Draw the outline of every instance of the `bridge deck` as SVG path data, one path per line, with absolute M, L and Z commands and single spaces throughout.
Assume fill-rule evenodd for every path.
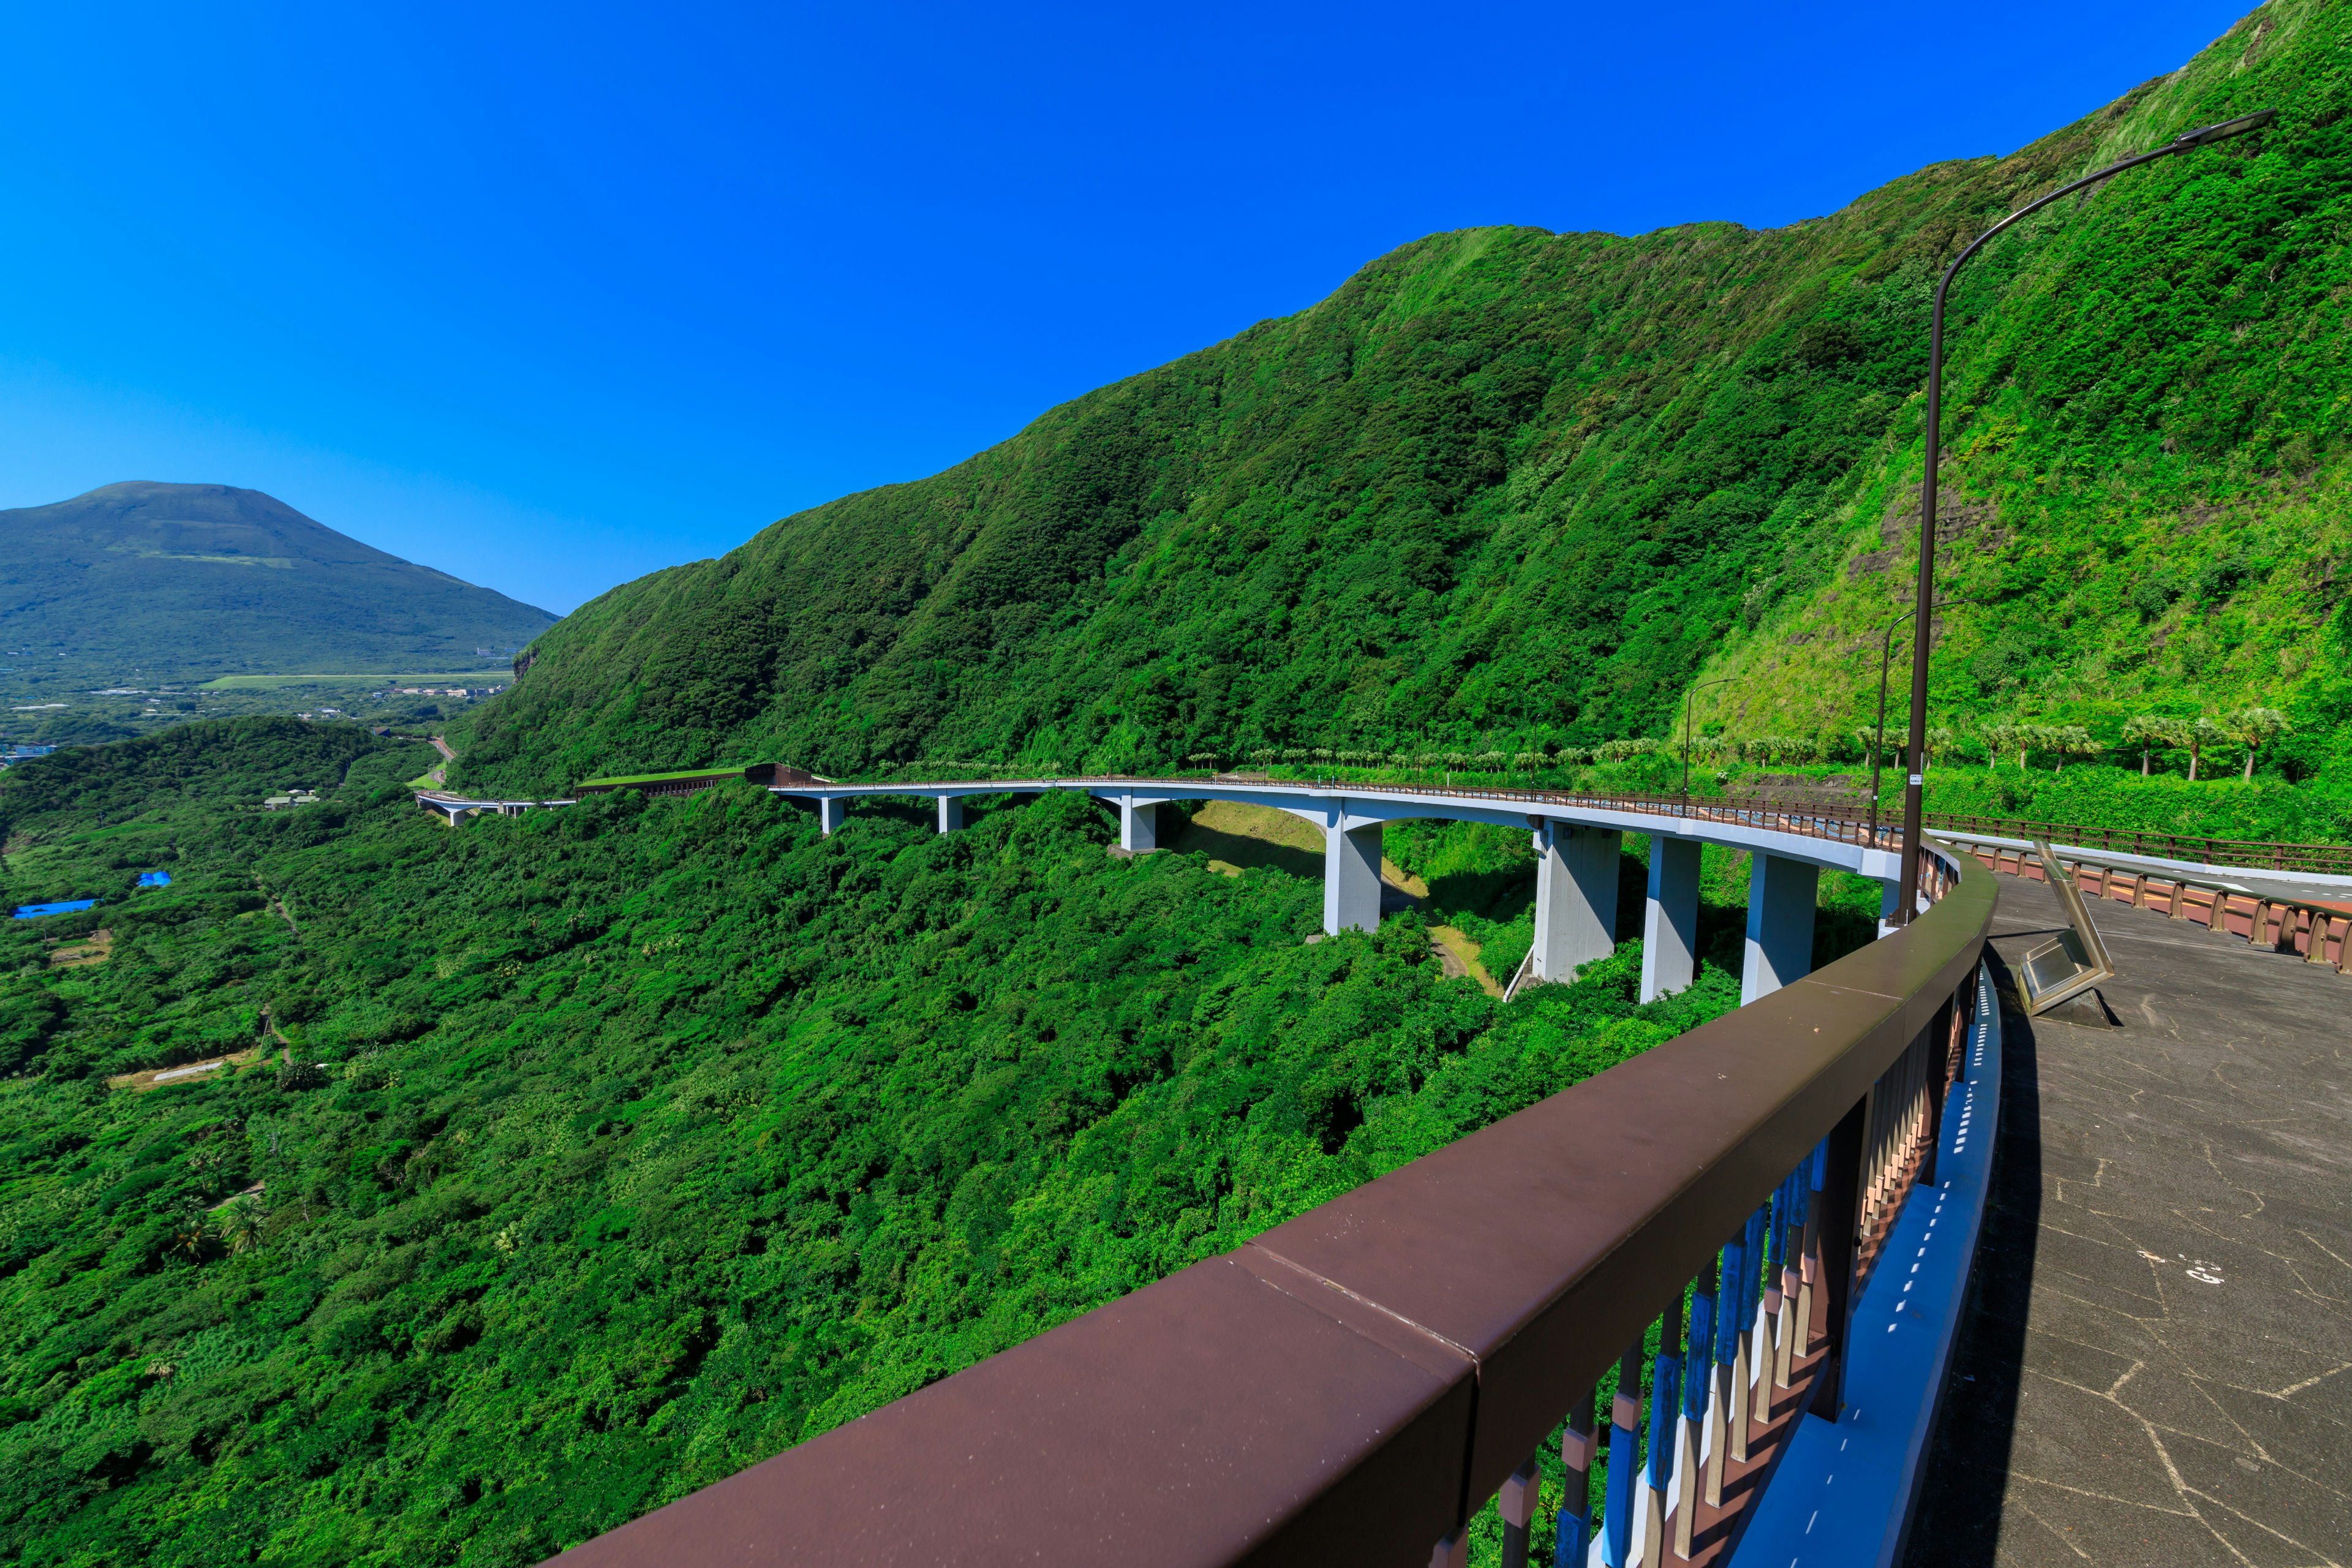
M 2000 1163 L 1978 1265 L 1978 1299 L 1962 1337 L 1907 1560 L 1911 1568 L 1984 1564 L 2303 1564 L 2352 1562 L 2352 978 L 2151 913 L 2107 903 L 2094 911 L 2123 976 L 2104 988 L 2121 1027 L 2007 1016 Z M 1994 946 L 2011 963 L 2063 919 L 2051 889 L 2004 879 Z

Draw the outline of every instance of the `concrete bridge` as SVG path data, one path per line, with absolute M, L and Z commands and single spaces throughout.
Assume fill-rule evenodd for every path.
M 826 834 L 840 828 L 853 802 L 874 796 L 935 800 L 940 834 L 959 830 L 971 797 L 1076 791 L 1114 805 L 1119 812 L 1119 848 L 1140 855 L 1160 847 L 1160 807 L 1182 800 L 1225 801 L 1279 809 L 1318 826 L 1325 840 L 1324 931 L 1375 930 L 1381 901 L 1381 828 L 1390 822 L 1424 817 L 1475 822 L 1529 831 L 1537 860 L 1535 931 L 1528 973 L 1536 981 L 1562 981 L 1612 951 L 1618 914 L 1618 860 L 1626 831 L 1651 836 L 1640 998 L 1644 1002 L 1688 987 L 1696 973 L 1700 846 L 1717 844 L 1752 856 L 1741 1000 L 1753 1001 L 1802 977 L 1811 968 L 1818 876 L 1825 868 L 1869 877 L 1886 888 L 1882 912 L 1891 912 L 1899 858 L 1892 837 L 1883 831 L 1874 844 L 1855 822 L 1794 810 L 1721 809 L 1695 801 L 1677 810 L 1632 799 L 1532 791 L 1246 780 L 1227 776 L 1212 779 L 1097 777 L 877 784 L 796 783 L 772 786 L 772 793 L 813 801 Z

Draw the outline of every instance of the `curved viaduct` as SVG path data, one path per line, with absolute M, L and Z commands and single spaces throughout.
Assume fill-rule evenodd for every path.
M 1885 839 L 1873 845 L 1850 823 L 1750 810 L 1717 811 L 1696 805 L 1677 813 L 1601 798 L 1538 792 L 1218 779 L 1098 777 L 874 784 L 794 783 L 770 786 L 772 793 L 813 801 L 828 835 L 843 824 L 851 802 L 873 796 L 935 799 L 941 834 L 962 826 L 964 800 L 972 796 L 1080 791 L 1118 807 L 1121 849 L 1144 854 L 1160 847 L 1159 807 L 1181 800 L 1214 800 L 1272 807 L 1317 825 L 1325 841 L 1324 931 L 1376 928 L 1381 897 L 1381 829 L 1389 822 L 1419 817 L 1469 821 L 1529 830 L 1537 859 L 1535 933 L 1528 971 L 1537 981 L 1562 981 L 1612 950 L 1618 913 L 1618 860 L 1624 832 L 1646 833 L 1651 840 L 1640 999 L 1645 1002 L 1688 986 L 1695 976 L 1700 846 L 1712 843 L 1752 855 L 1741 1000 L 1749 1003 L 1803 976 L 1811 968 L 1818 873 L 1824 868 L 1873 878 L 1887 889 L 1882 911 L 1892 911 L 1899 857 Z

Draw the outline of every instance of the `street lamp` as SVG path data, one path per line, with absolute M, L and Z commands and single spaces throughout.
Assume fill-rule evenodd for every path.
M 1990 238 L 2038 210 L 2129 168 L 2263 129 L 2276 119 L 2276 110 L 2267 110 L 2184 133 L 2169 144 L 2121 160 L 2024 205 L 1972 240 L 1946 269 L 1934 295 L 1931 318 L 1921 534 L 1916 588 L 1911 703 L 1907 752 L 1913 766 L 1906 778 L 1899 885 L 1904 889 L 1895 910 L 1897 924 L 1907 924 L 1914 914 L 1922 841 L 1923 775 L 1915 766 L 1925 748 L 1928 689 L 1929 626 L 1934 603 L 1933 568 L 1940 449 L 1940 410 L 1943 330 L 1948 292 L 1956 274 Z
M 1736 678 L 1727 677 L 1693 686 L 1686 693 L 1685 714 L 1685 742 L 1682 785 L 1685 816 L 1688 813 L 1689 779 L 1692 742 L 1692 713 L 1696 691 L 1728 682 Z
M 1895 630 L 1916 613 L 1916 606 L 1902 612 L 1889 623 L 1883 642 L 1882 674 L 1876 726 L 1873 732 L 1872 746 L 1873 788 L 1869 823 L 1869 843 L 1874 848 L 1876 842 L 1885 731 L 1885 721 L 1891 662 L 1891 645 Z M 1956 604 L 1974 604 L 1981 601 L 1969 599 L 1947 599 L 1934 606 L 1937 611 Z M 1915 757 L 1924 752 L 1924 732 L 1919 741 L 1923 751 L 1912 752 Z

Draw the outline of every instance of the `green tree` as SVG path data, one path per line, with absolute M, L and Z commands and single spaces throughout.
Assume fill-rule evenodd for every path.
M 2137 747 L 2141 755 L 2143 778 L 2150 775 L 2151 769 L 2151 754 L 2154 748 L 2177 746 L 2184 743 L 2184 727 L 2180 721 L 2152 713 L 2140 713 L 2131 717 L 2123 727 L 2122 739 L 2126 746 Z
M 2231 738 L 2247 746 L 2243 777 L 2246 782 L 2252 783 L 2258 748 L 2269 742 L 2292 731 L 2293 727 L 2284 714 L 2275 710 L 2256 706 L 2252 706 L 2233 711 L 2224 722 L 2223 728 Z
M 2062 770 L 2065 759 L 2069 756 L 2089 757 L 2105 749 L 2103 742 L 2096 740 L 2084 725 L 2070 725 L 2057 728 L 2052 731 L 2050 746 L 2059 755 L 2053 772 Z
M 2201 757 L 2205 751 L 2226 741 L 2229 737 L 2227 731 L 2208 718 L 2201 716 L 2186 726 L 2184 743 L 2189 753 L 2189 781 L 2194 782 L 2198 779 Z

